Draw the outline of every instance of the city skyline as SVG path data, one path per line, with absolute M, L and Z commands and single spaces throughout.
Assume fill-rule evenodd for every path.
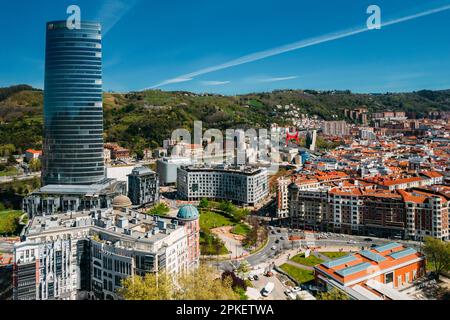
M 137 91 L 147 88 L 157 88 L 168 91 L 177 90 L 234 94 L 281 89 L 351 90 L 355 92 L 394 92 L 450 88 L 448 69 L 444 66 L 450 65 L 448 41 L 442 41 L 449 35 L 444 23 L 448 18 L 450 5 L 448 1 L 415 1 L 405 6 L 405 1 L 377 1 L 381 9 L 382 28 L 341 38 L 340 33 L 363 28 L 369 16 L 366 12 L 369 2 L 335 4 L 328 2 L 316 7 L 304 2 L 287 1 L 278 5 L 271 1 L 265 1 L 258 5 L 230 3 L 225 6 L 221 4 L 190 4 L 189 9 L 181 2 L 174 9 L 158 2 L 151 4 L 136 0 L 129 2 L 117 0 L 92 3 L 79 0 L 82 20 L 97 20 L 103 25 L 104 41 L 104 91 Z M 5 34 L 5 41 L 18 53 L 13 56 L 8 52 L 2 52 L 0 87 L 24 83 L 43 89 L 44 58 L 41 51 L 44 34 L 43 26 L 46 21 L 66 18 L 66 9 L 71 3 L 63 0 L 56 5 L 48 0 L 41 4 L 29 3 L 6 4 L 5 11 L 23 12 L 16 20 L 24 23 Z M 0 16 L 6 25 L 12 19 L 8 16 Z M 309 39 L 320 39 L 317 45 L 308 44 Z M 329 37 L 334 33 L 339 36 L 336 40 Z M 22 62 L 10 65 L 10 60 Z M 288 13 L 283 7 L 293 8 Z M 16 37 L 21 37 L 24 41 L 18 42 Z

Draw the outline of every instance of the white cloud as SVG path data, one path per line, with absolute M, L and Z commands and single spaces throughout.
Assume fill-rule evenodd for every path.
M 172 78 L 174 79 L 167 80 L 167 84 L 179 83 L 186 82 L 193 80 L 192 78 L 179 77 L 177 78 Z
M 296 79 L 299 77 L 297 76 L 287 76 L 285 77 L 278 77 L 266 78 L 256 80 L 259 82 L 275 82 L 291 80 Z
M 202 85 L 211 86 L 215 86 L 228 84 L 231 82 L 229 81 L 202 81 L 201 83 Z
M 374 32 L 365 26 L 363 27 L 355 28 L 336 32 L 309 39 L 303 40 L 282 46 L 246 55 L 236 59 L 217 65 L 205 68 L 177 77 L 186 78 L 193 78 L 202 75 L 217 71 L 252 62 L 284 53 L 316 45 L 323 43 L 348 37 L 354 35 L 369 31 Z M 407 16 L 386 21 L 387 22 L 382 23 L 382 27 L 384 27 L 400 23 L 445 11 L 450 9 L 450 5 L 446 5 L 433 9 L 432 9 L 415 14 Z M 157 88 L 172 83 L 170 79 L 161 82 L 151 87 L 152 88 Z
M 104 2 L 100 9 L 96 19 L 98 21 L 102 24 L 102 33 L 103 37 L 124 17 L 126 13 L 136 5 L 140 0 L 109 0 Z

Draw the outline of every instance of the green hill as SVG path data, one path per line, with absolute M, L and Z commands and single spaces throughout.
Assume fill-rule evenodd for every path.
M 288 125 L 286 111 L 275 109 L 276 105 L 294 104 L 299 107 L 299 112 L 311 115 L 316 115 L 324 119 L 331 119 L 335 115 L 343 119 L 343 109 L 365 106 L 372 112 L 384 110 L 409 111 L 421 116 L 432 110 L 450 111 L 450 90 L 436 91 L 425 90 L 411 93 L 354 94 L 349 91 L 280 90 L 264 93 L 257 93 L 235 96 L 226 96 L 209 94 L 201 95 L 188 92 L 168 92 L 155 90 L 140 92 L 132 92 L 124 94 L 114 93 L 104 93 L 105 140 L 119 143 L 136 151 L 147 147 L 156 148 L 177 128 L 188 128 L 192 130 L 194 120 L 202 120 L 205 129 L 216 128 L 223 130 L 229 128 L 267 127 L 275 122 L 281 125 Z M 3 144 L 8 143 L 14 144 L 18 152 L 30 147 L 41 148 L 42 142 L 42 132 L 43 92 L 24 85 L 0 89 L 0 138 Z

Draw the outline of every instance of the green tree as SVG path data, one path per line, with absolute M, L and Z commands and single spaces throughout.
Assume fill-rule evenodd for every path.
M 247 260 L 243 260 L 240 264 L 238 268 L 237 267 L 237 272 L 241 274 L 244 274 L 250 271 L 250 265 Z
M 170 210 L 170 208 L 164 203 L 159 203 L 150 209 L 150 210 L 146 213 L 150 215 L 154 215 L 165 216 Z
M 340 290 L 336 288 L 333 288 L 332 290 L 325 292 L 320 293 L 317 295 L 317 299 L 320 300 L 349 300 L 349 298 L 347 294 Z
M 123 280 L 122 281 L 122 288 L 118 289 L 118 293 L 124 300 L 172 300 L 174 297 L 174 283 L 172 277 L 164 272 L 157 274 L 153 273 L 149 273 L 142 277 L 140 276 L 129 277 Z
M 31 171 L 36 172 L 41 170 L 41 163 L 40 159 L 32 159 L 29 164 L 29 167 Z
M 175 296 L 177 300 L 240 300 L 240 295 L 233 290 L 232 285 L 233 281 L 230 277 L 226 277 L 223 281 L 212 267 L 207 265 L 201 265 L 198 269 L 180 276 L 178 280 L 180 289 Z
M 139 276 L 132 276 L 122 281 L 122 288 L 118 290 L 118 294 L 125 300 L 236 300 L 240 299 L 240 294 L 235 292 L 232 288 L 233 279 L 229 278 L 222 280 L 211 266 L 201 265 L 198 268 L 176 276 L 169 275 L 164 272 L 156 274 L 147 274 L 143 277 Z
M 220 203 L 218 209 L 222 211 L 231 215 L 233 214 L 236 209 L 236 207 L 229 201 L 223 201 L 221 202 Z
M 199 206 L 197 207 L 204 209 L 208 208 L 210 204 L 209 200 L 206 198 L 202 198 L 199 203 Z
M 5 145 L 0 145 L 0 156 L 8 156 L 12 154 L 16 151 L 16 146 L 15 148 L 14 144 L 3 144 Z
M 10 154 L 7 159 L 7 164 L 11 166 L 12 165 L 16 165 L 17 163 L 16 159 L 15 158 L 12 154 Z
M 450 267 L 450 243 L 442 241 L 442 240 L 430 237 L 426 237 L 424 242 L 425 242 L 423 250 L 427 258 L 432 264 L 435 273 L 438 278 L 443 271 L 449 271 Z

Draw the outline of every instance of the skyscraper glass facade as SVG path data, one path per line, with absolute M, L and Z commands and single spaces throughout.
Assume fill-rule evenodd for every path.
M 66 25 L 66 21 L 47 22 L 44 112 L 44 137 L 43 170 L 42 180 L 44 185 L 53 184 L 71 185 L 90 184 L 100 181 L 105 178 L 105 172 L 103 154 L 103 119 L 102 96 L 102 54 L 101 27 L 99 23 L 81 22 L 81 29 L 69 30 Z

